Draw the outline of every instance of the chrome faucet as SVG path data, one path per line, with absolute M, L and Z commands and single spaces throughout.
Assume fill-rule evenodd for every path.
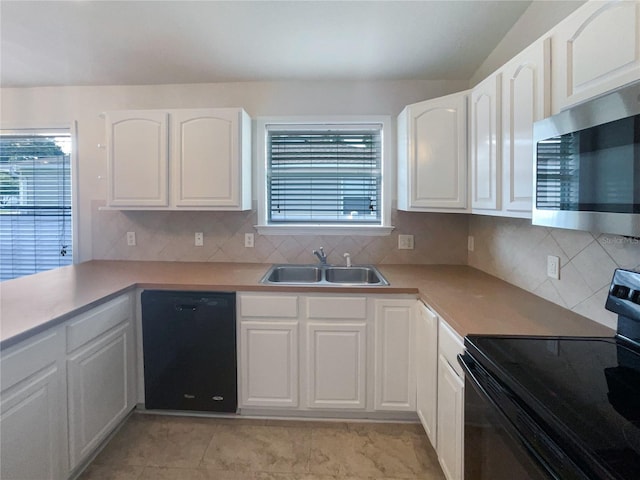
M 320 265 L 327 265 L 327 257 L 322 246 L 321 248 L 320 246 L 319 250 L 313 250 L 313 254 L 317 257 L 318 257 Z
M 348 253 L 344 253 L 344 257 L 346 262 L 346 267 L 349 268 L 352 266 L 351 259 L 351 255 Z

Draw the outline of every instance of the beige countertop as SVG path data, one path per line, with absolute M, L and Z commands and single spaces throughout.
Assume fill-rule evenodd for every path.
M 385 287 L 279 286 L 266 286 L 258 283 L 268 268 L 268 264 L 116 261 L 91 261 L 0 283 L 0 345 L 4 348 L 90 308 L 99 302 L 135 287 L 190 290 L 231 291 L 270 291 L 368 293 L 396 293 L 415 294 L 431 306 L 462 336 L 472 333 L 483 334 L 563 335 L 590 336 L 613 336 L 615 331 L 478 270 L 465 266 L 431 265 L 382 265 L 378 267 L 391 284 Z

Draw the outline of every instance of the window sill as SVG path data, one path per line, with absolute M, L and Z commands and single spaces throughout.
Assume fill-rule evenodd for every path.
M 391 226 L 357 226 L 327 225 L 317 224 L 315 225 L 256 225 L 255 227 L 260 235 L 324 235 L 375 236 L 389 236 L 395 227 Z

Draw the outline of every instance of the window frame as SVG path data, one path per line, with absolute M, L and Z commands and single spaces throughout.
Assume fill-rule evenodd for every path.
M 347 116 L 259 117 L 255 120 L 257 125 L 256 132 L 256 179 L 258 223 L 255 227 L 260 235 L 348 235 L 384 236 L 390 234 L 394 228 L 391 224 L 391 188 L 393 180 L 391 176 L 392 129 L 390 116 L 382 115 L 367 115 L 365 116 Z M 359 125 L 375 125 L 381 125 L 381 199 L 380 206 L 381 221 L 380 225 L 363 224 L 315 223 L 273 224 L 269 223 L 268 210 L 267 164 L 268 160 L 268 129 L 271 125 L 277 128 L 313 127 L 323 126 L 337 128 L 341 126 L 352 128 Z
M 61 132 L 69 135 L 71 140 L 70 164 L 71 206 L 71 223 L 72 255 L 72 261 L 71 266 L 81 263 L 81 259 L 79 235 L 79 198 L 78 175 L 78 130 L 77 121 L 69 122 L 50 122 L 47 126 L 16 123 L 18 124 L 0 122 L 0 130 L 2 134 L 11 135 L 24 135 L 49 133 L 54 134 Z

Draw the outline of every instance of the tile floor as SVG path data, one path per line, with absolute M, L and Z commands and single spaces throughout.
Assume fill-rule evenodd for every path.
M 404 479 L 437 480 L 444 479 L 434 451 L 420 426 L 416 424 L 327 422 L 204 418 L 165 416 L 134 413 L 116 435 L 81 476 L 80 480 L 336 480 L 395 480 Z

